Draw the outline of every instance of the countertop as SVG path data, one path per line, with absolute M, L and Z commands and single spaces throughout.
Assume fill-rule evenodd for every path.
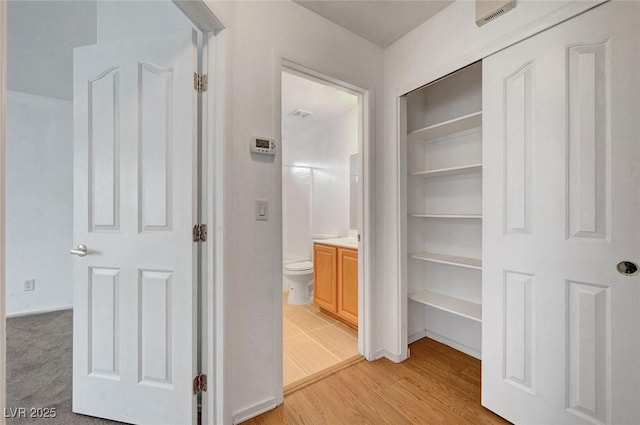
M 350 237 L 342 237 L 344 238 L 323 239 L 314 241 L 315 243 L 340 247 L 354 249 L 358 250 L 358 242 L 356 238 Z

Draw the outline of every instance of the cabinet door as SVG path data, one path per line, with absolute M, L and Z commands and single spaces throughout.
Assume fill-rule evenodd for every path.
M 337 302 L 336 298 L 337 290 L 336 283 L 337 267 L 337 248 L 316 244 L 314 246 L 314 302 L 324 309 L 335 313 L 337 310 Z
M 338 251 L 338 305 L 337 314 L 348 322 L 356 326 L 358 325 L 358 253 L 356 250 L 339 248 Z

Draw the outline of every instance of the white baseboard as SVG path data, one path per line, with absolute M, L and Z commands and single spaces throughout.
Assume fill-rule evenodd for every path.
M 70 305 L 63 306 L 51 307 L 50 308 L 35 310 L 19 312 L 9 313 L 6 314 L 6 317 L 9 318 L 25 316 L 35 315 L 54 312 L 66 310 L 72 310 L 74 306 Z
M 455 341 L 436 333 L 426 330 L 424 331 L 426 337 L 430 338 L 464 353 L 471 356 L 481 360 L 481 352 L 477 350 L 467 346 Z
M 427 336 L 427 332 L 426 330 L 422 330 L 418 332 L 413 334 L 408 337 L 408 344 L 410 344 L 419 340 Z
M 237 412 L 233 413 L 233 424 L 235 425 L 250 419 L 275 408 L 279 405 L 275 397 L 274 397 L 259 403 Z
M 383 358 L 383 357 L 388 359 L 395 363 L 400 363 L 405 360 L 406 360 L 406 357 L 405 357 L 400 354 L 392 353 L 389 351 L 385 349 L 381 349 L 381 350 L 376 351 L 374 358 L 377 359 Z

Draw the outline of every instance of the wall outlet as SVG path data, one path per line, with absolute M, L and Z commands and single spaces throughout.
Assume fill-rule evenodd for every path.
M 25 280 L 24 283 L 24 291 L 35 291 L 35 279 L 31 279 L 29 280 Z

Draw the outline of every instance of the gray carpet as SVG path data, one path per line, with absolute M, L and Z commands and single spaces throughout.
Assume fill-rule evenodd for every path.
M 72 387 L 72 311 L 66 311 L 11 318 L 7 319 L 7 402 L 9 408 L 27 407 L 27 417 L 29 408 L 56 408 L 57 417 L 53 419 L 15 418 L 7 418 L 8 424 L 73 425 L 112 425 L 120 423 L 71 413 Z

